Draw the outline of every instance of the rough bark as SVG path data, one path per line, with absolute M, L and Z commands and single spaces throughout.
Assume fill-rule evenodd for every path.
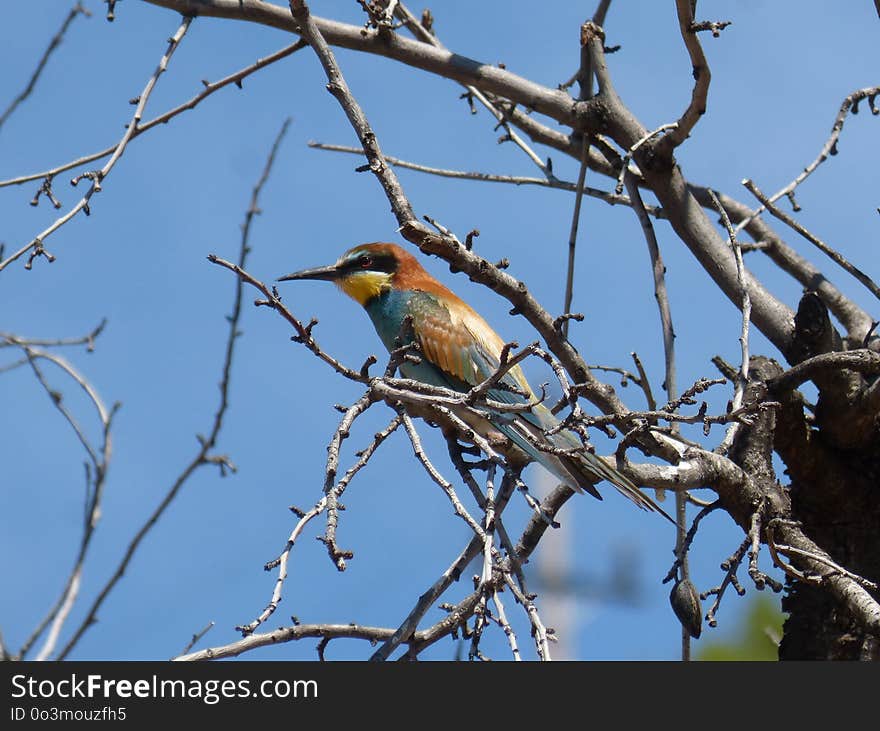
M 880 454 L 876 424 L 859 411 L 860 397 L 868 383 L 862 374 L 843 368 L 829 368 L 813 378 L 820 392 L 814 425 L 807 422 L 804 398 L 796 391 L 770 392 L 781 404 L 772 445 L 784 462 L 790 482 L 791 518 L 801 524 L 803 533 L 830 555 L 837 564 L 877 584 L 880 580 Z M 880 646 L 877 635 L 867 631 L 824 586 L 788 580 L 782 606 L 788 614 L 780 647 L 780 659 L 880 659 Z M 796 320 L 795 344 L 802 359 L 835 351 L 841 345 L 830 327 L 827 311 L 816 296 L 808 292 L 801 301 Z M 782 373 L 780 366 L 766 359 L 758 368 L 761 378 L 771 383 Z M 875 588 L 868 592 L 878 601 L 880 594 Z

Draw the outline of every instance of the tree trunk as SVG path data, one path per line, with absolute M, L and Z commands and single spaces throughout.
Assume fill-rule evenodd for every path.
M 804 399 L 797 391 L 783 396 L 773 445 L 785 463 L 789 477 L 792 517 L 802 524 L 804 533 L 825 550 L 840 566 L 876 584 L 880 583 L 880 447 L 877 437 L 877 425 L 863 397 L 871 382 L 855 371 L 836 368 L 813 378 L 820 391 L 813 425 L 805 418 Z M 782 607 L 788 614 L 779 651 L 779 659 L 880 660 L 880 640 L 864 631 L 840 603 L 818 586 L 789 579 Z M 842 349 L 823 304 L 815 294 L 808 293 L 802 298 L 795 321 L 796 341 L 801 350 L 799 360 Z M 874 599 L 880 599 L 880 590 L 867 587 Z

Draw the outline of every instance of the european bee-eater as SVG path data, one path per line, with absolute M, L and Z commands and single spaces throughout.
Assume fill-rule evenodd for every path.
M 464 393 L 487 379 L 498 369 L 505 342 L 478 313 L 428 273 L 411 253 L 392 243 L 370 243 L 357 246 L 344 253 L 334 264 L 300 271 L 280 277 L 279 281 L 312 279 L 331 281 L 364 307 L 384 345 L 389 351 L 413 341 L 417 342 L 419 363 L 404 361 L 399 368 L 405 377 Z M 605 479 L 641 508 L 656 511 L 671 519 L 661 508 L 626 477 L 587 450 L 573 432 L 564 429 L 548 434 L 561 422 L 542 404 L 537 401 L 519 365 L 509 369 L 500 381 L 504 386 L 489 390 L 488 397 L 495 401 L 512 404 L 534 403 L 530 410 L 515 412 L 492 411 L 484 424 L 467 423 L 492 441 L 497 441 L 499 432 L 531 459 L 540 463 L 571 488 L 601 498 L 593 483 Z M 577 449 L 576 453 L 556 454 L 541 450 L 537 445 L 567 451 Z M 403 328 L 406 316 L 411 318 L 410 326 Z

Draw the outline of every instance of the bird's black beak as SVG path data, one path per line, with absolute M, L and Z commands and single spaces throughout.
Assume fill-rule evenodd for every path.
M 335 265 L 319 267 L 299 271 L 279 277 L 276 281 L 304 280 L 305 279 L 317 280 L 334 281 L 338 278 L 339 273 Z

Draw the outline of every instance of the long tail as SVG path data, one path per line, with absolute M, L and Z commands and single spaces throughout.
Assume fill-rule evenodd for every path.
M 593 454 L 583 449 L 582 444 L 573 433 L 563 430 L 548 438 L 544 432 L 559 423 L 549 410 L 539 404 L 534 410 L 535 420 L 540 423 L 541 427 L 522 417 L 495 422 L 496 427 L 532 458 L 541 464 L 567 485 L 578 492 L 587 492 L 601 501 L 602 497 L 593 484 L 602 480 L 609 482 L 622 494 L 642 509 L 658 513 L 677 526 L 676 521 L 653 500 L 644 493 L 628 478 Z M 539 449 L 536 445 L 542 443 L 552 447 L 566 449 L 582 449 L 575 455 L 559 455 Z
M 638 488 L 631 480 L 596 456 L 591 453 L 584 451 L 575 458 L 561 457 L 561 461 L 566 464 L 567 472 L 577 478 L 583 480 L 579 486 L 583 488 L 584 484 L 592 486 L 591 481 L 596 478 L 608 481 L 621 493 L 642 509 L 659 513 L 672 523 L 676 524 L 675 520 L 652 499 Z

